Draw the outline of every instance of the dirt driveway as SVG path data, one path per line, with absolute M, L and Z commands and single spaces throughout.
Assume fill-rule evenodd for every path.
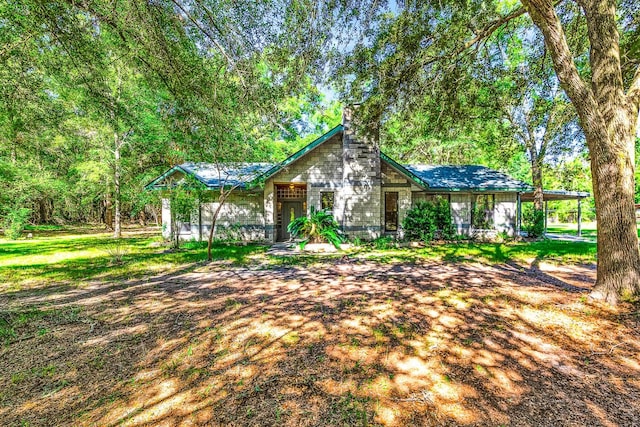
M 120 283 L 95 283 L 82 289 L 53 288 L 0 294 L 0 305 L 26 315 L 23 329 L 12 343 L 0 349 L 0 425 L 256 425 L 403 425 L 636 426 L 640 424 L 640 333 L 637 307 L 615 311 L 589 301 L 585 292 L 594 284 L 593 268 L 540 266 L 533 269 L 512 265 L 451 264 L 438 262 L 385 264 L 336 260 L 311 266 L 270 267 L 262 265 L 239 267 L 223 263 L 199 266 L 195 271 Z

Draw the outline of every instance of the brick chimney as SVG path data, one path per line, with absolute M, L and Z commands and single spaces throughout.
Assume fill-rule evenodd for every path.
M 354 104 L 343 108 L 342 124 L 344 128 L 343 137 L 343 190 L 346 202 L 343 221 L 343 226 L 347 234 L 368 239 L 374 238 L 380 235 L 381 215 L 381 186 L 380 155 L 378 129 L 372 129 L 359 122 L 356 113 L 360 105 Z

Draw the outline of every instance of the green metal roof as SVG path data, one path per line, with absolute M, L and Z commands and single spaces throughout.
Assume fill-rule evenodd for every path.
M 249 188 L 253 186 L 258 178 L 267 170 L 271 169 L 275 165 L 272 163 L 231 163 L 219 165 L 211 163 L 199 163 L 187 162 L 180 165 L 176 165 L 144 187 L 148 190 L 157 190 L 166 189 L 167 185 L 165 179 L 175 173 L 179 172 L 192 177 L 211 190 L 232 187 Z
M 516 192 L 531 191 L 532 187 L 528 184 L 518 180 L 514 179 L 506 174 L 483 166 L 473 165 L 404 165 L 405 169 L 409 171 L 412 177 L 417 177 L 428 186 L 429 190 L 440 191 L 471 192 L 476 191 L 511 192 Z
M 483 166 L 469 165 L 454 166 L 450 165 L 403 165 L 381 152 L 381 160 L 406 177 L 414 184 L 426 190 L 437 192 L 479 192 L 483 191 L 504 192 L 520 192 L 526 195 L 534 189 L 529 184 L 514 179 L 503 173 Z M 281 162 L 276 164 L 264 163 L 239 163 L 223 165 L 224 179 L 220 177 L 220 172 L 215 164 L 199 163 L 185 163 L 175 166 L 145 186 L 146 189 L 159 189 L 166 188 L 165 179 L 174 173 L 180 172 L 193 177 L 210 189 L 217 189 L 222 185 L 227 186 L 236 185 L 242 188 L 249 188 L 267 180 L 285 168 L 344 130 L 343 125 L 338 125 L 304 147 Z M 587 197 L 589 193 L 575 193 L 559 191 L 553 192 L 544 191 L 558 198 L 566 197 L 571 198 Z

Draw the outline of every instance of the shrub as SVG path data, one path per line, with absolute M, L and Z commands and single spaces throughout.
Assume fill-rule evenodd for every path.
M 330 213 L 325 210 L 317 210 L 312 205 L 309 217 L 299 217 L 293 220 L 288 226 L 288 230 L 294 238 L 304 237 L 304 240 L 299 244 L 302 249 L 308 242 L 321 242 L 325 241 L 331 243 L 338 249 L 345 239 L 340 230 L 338 224 Z
M 8 212 L 3 222 L 3 227 L 5 236 L 10 239 L 14 240 L 19 238 L 26 224 L 30 214 L 30 209 L 26 208 L 14 208 Z
M 544 210 L 537 210 L 532 207 L 528 207 L 523 210 L 523 227 L 526 232 L 528 237 L 533 238 L 537 238 L 543 236 L 544 232 Z
M 430 242 L 435 238 L 452 239 L 455 235 L 455 230 L 453 224 L 449 203 L 446 199 L 438 197 L 432 202 L 418 202 L 412 209 L 408 211 L 402 225 L 405 233 L 405 237 L 411 240 L 420 240 L 426 243 Z
M 393 248 L 394 246 L 392 238 L 388 236 L 383 236 L 376 238 L 373 242 L 373 246 L 378 250 L 384 250 Z

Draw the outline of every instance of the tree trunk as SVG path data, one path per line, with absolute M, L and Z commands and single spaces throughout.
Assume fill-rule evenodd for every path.
M 543 209 L 544 203 L 543 187 L 542 168 L 542 163 L 536 153 L 530 150 L 532 173 L 532 181 L 534 189 L 533 197 L 534 209 L 540 211 Z
M 110 190 L 108 187 L 105 196 L 104 204 L 103 209 L 104 214 L 103 215 L 103 220 L 105 225 L 108 230 L 112 230 L 113 225 L 113 221 L 112 204 Z
M 207 253 L 207 257 L 208 261 L 212 261 L 212 244 L 214 233 L 215 226 L 217 221 L 217 218 L 225 201 L 227 197 L 230 192 L 225 193 L 223 188 L 220 191 L 219 202 L 218 206 L 213 214 L 211 223 L 211 227 L 208 238 Z
M 585 14 L 590 44 L 590 81 L 586 82 L 580 77 L 567 42 L 563 27 L 551 0 L 522 0 L 534 23 L 542 32 L 560 83 L 578 112 L 581 126 L 585 134 L 590 154 L 598 231 L 598 269 L 596 285 L 591 296 L 615 304 L 623 297 L 640 294 L 640 258 L 634 204 L 634 146 L 640 103 L 640 69 L 636 74 L 627 94 L 625 94 L 621 68 L 619 42 L 616 20 L 615 0 L 578 0 Z
M 121 238 L 121 203 L 120 175 L 121 177 L 120 150 L 121 142 L 118 133 L 114 131 L 114 161 L 115 159 L 114 168 L 114 208 L 115 212 L 114 225 L 114 231 L 113 238 Z
M 598 243 L 597 252 L 598 260 L 597 281 L 592 296 L 597 299 L 602 299 L 614 304 L 622 297 L 640 294 L 640 254 L 638 250 L 638 241 L 634 199 L 634 159 L 633 144 L 635 135 L 627 133 L 622 126 L 612 136 L 612 140 L 601 140 L 589 141 L 591 156 L 591 168 L 593 173 L 596 216 L 598 227 Z

